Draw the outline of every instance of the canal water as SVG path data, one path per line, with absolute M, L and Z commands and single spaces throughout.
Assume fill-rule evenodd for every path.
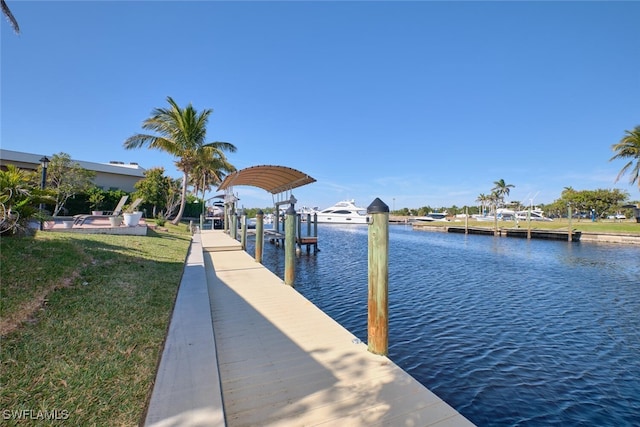
M 389 253 L 389 358 L 478 426 L 640 426 L 640 246 L 577 243 L 417 231 L 406 225 L 390 225 Z M 367 339 L 367 225 L 321 225 L 317 227 L 320 252 L 307 255 L 304 250 L 296 260 L 296 289 L 365 343 Z M 263 264 L 282 279 L 284 275 L 284 250 L 265 241 Z M 255 255 L 254 240 L 249 239 L 247 252 Z

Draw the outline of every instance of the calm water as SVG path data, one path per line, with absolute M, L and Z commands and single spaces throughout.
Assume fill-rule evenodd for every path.
M 640 426 L 640 247 L 559 242 L 415 231 L 406 226 L 391 226 L 389 257 L 389 357 L 427 387 L 479 426 Z M 299 256 L 296 261 L 296 289 L 364 342 L 367 338 L 367 226 L 319 225 L 319 253 Z M 265 242 L 264 265 L 280 277 L 284 276 L 284 250 Z M 254 255 L 254 242 L 250 239 L 247 251 Z

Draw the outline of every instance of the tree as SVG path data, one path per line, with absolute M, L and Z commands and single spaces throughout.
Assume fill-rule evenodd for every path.
M 197 165 L 200 158 L 207 155 L 214 157 L 219 156 L 225 151 L 235 152 L 236 148 L 233 144 L 226 142 L 215 142 L 205 143 L 207 121 L 213 110 L 207 109 L 199 113 L 190 104 L 184 109 L 180 108 L 171 97 L 167 97 L 170 108 L 157 108 L 152 111 L 151 116 L 143 122 L 143 129 L 153 131 L 160 135 L 140 134 L 134 135 L 125 140 L 124 145 L 126 149 L 139 148 L 146 145 L 151 149 L 156 149 L 167 152 L 177 158 L 175 163 L 179 170 L 183 172 L 182 188 L 179 211 L 172 223 L 178 224 L 184 212 L 190 175 L 193 169 Z
M 625 173 L 630 172 L 630 184 L 637 182 L 639 190 L 640 188 L 640 125 L 630 131 L 626 129 L 625 136 L 616 144 L 612 145 L 612 149 L 616 154 L 609 160 L 611 161 L 615 159 L 630 159 L 621 169 L 615 180 L 616 183 Z
M 494 182 L 494 187 L 491 192 L 496 196 L 498 202 L 504 203 L 504 198 L 510 194 L 510 188 L 515 188 L 515 185 L 510 184 L 506 184 L 503 178 L 499 180 Z
M 170 196 L 171 178 L 164 175 L 164 168 L 160 167 L 149 169 L 144 172 L 145 178 L 137 182 L 134 186 L 136 190 L 135 194 L 137 198 L 142 196 L 145 201 L 153 206 L 152 216 L 156 217 L 158 209 L 164 209 L 168 202 Z
M 35 180 L 34 173 L 19 169 L 14 165 L 10 164 L 6 166 L 6 170 L 0 170 L 0 234 L 10 233 L 14 234 L 26 230 L 28 226 L 28 222 L 33 218 L 43 218 L 39 211 L 39 203 L 51 202 L 51 198 L 46 196 L 46 192 L 33 184 Z
M 5 16 L 11 25 L 13 29 L 16 34 L 19 34 L 20 32 L 19 26 L 17 21 L 10 10 L 6 4 L 5 0 L 0 0 L 2 11 Z
M 596 218 L 603 216 L 608 212 L 613 213 L 618 210 L 621 203 L 629 197 L 629 194 L 618 189 L 601 189 L 577 191 L 570 187 L 566 187 L 561 194 L 561 199 L 556 201 L 552 205 L 552 209 L 562 216 L 567 209 L 568 204 L 581 216 L 594 214 Z
M 53 191 L 55 199 L 55 205 L 53 215 L 56 216 L 63 209 L 66 202 L 69 198 L 77 194 L 89 191 L 93 186 L 93 180 L 95 176 L 95 172 L 84 169 L 76 162 L 72 162 L 69 154 L 63 153 L 53 155 L 47 171 L 47 187 Z
M 484 216 L 486 207 L 490 205 L 490 197 L 486 195 L 483 193 L 481 193 L 476 200 L 476 201 L 480 203 L 481 207 L 481 212 Z
M 192 185 L 194 189 L 194 194 L 197 195 L 198 191 L 202 191 L 202 202 L 204 207 L 205 199 L 205 192 L 209 190 L 211 186 L 220 184 L 227 174 L 236 171 L 235 167 L 228 162 L 224 153 L 220 152 L 210 151 L 205 149 L 201 152 L 196 164 L 194 166 L 192 176 Z
M 91 187 L 87 192 L 88 200 L 90 204 L 90 209 L 93 211 L 101 210 L 103 203 L 105 199 L 105 191 L 98 187 Z

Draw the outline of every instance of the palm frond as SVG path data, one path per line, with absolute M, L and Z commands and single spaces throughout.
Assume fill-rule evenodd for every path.
M 630 172 L 630 184 L 637 182 L 640 189 L 640 126 L 636 126 L 633 130 L 626 130 L 624 135 L 618 143 L 612 145 L 612 150 L 616 153 L 608 160 L 611 161 L 619 159 L 630 159 L 622 168 L 616 177 L 615 182 L 618 182 L 621 177 L 628 172 Z
M 5 1 L 6 0 L 0 0 L 2 11 L 5 16 L 11 25 L 15 33 L 18 34 L 20 33 L 20 29 L 17 21 L 8 7 Z

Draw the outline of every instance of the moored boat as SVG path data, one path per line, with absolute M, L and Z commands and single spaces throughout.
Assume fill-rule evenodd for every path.
M 424 216 L 419 216 L 411 218 L 415 222 L 428 222 L 439 221 L 446 222 L 450 220 L 447 217 L 448 214 L 445 212 L 432 212 Z
M 363 224 L 367 223 L 367 217 L 366 208 L 356 206 L 355 201 L 354 199 L 341 201 L 332 206 L 317 212 L 317 222 L 320 223 L 355 224 Z

